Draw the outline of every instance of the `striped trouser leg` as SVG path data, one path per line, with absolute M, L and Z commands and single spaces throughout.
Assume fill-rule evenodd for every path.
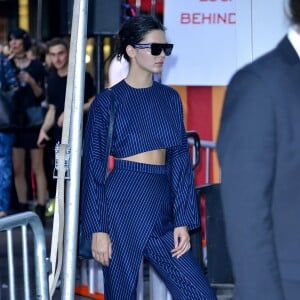
M 168 193 L 168 184 L 165 166 L 150 165 L 120 160 L 116 160 L 113 170 L 107 180 L 107 188 L 106 193 L 108 201 L 109 227 L 109 233 L 112 243 L 112 256 L 109 267 L 103 267 L 105 291 L 105 300 L 135 300 L 139 269 L 141 263 L 143 250 L 152 231 L 156 223 L 166 223 L 170 219 L 171 203 Z M 162 225 L 158 227 L 162 230 Z
M 124 263 L 124 261 L 117 259 L 111 261 L 109 267 L 103 267 L 104 280 L 104 284 L 105 300 L 136 300 L 136 287 L 137 285 L 139 268 L 141 260 L 137 263 L 133 261 L 133 259 L 130 260 L 130 263 Z
M 206 277 L 197 261 L 194 258 L 190 251 L 178 259 L 171 256 L 171 251 L 174 247 L 173 232 L 169 232 L 163 236 L 152 235 L 147 243 L 143 253 L 146 258 L 161 277 L 172 295 L 174 300 L 216 300 L 216 297 L 213 292 Z

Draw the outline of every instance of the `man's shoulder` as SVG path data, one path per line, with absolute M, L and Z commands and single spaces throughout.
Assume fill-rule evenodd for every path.
M 242 67 L 234 73 L 229 83 L 229 84 L 236 83 L 240 86 L 240 81 L 250 82 L 251 79 L 255 79 L 264 80 L 264 82 L 270 82 L 275 77 L 280 75 L 284 69 L 286 65 L 286 63 L 282 56 L 282 54 L 277 47 L 262 55 L 251 62 Z
M 295 63 L 298 59 L 295 60 L 295 53 L 292 53 L 293 49 L 291 44 L 288 40 L 286 36 L 278 43 L 276 47 L 258 57 L 252 62 L 248 64 L 241 68 L 242 71 L 248 71 L 269 72 L 273 72 L 280 69 L 279 66 L 289 65 Z

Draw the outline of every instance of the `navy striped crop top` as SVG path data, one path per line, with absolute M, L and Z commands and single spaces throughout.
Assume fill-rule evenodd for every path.
M 123 80 L 112 88 L 116 98 L 116 113 L 111 152 L 114 157 L 121 158 L 156 149 L 166 149 L 166 163 L 174 197 L 174 226 L 187 226 L 191 229 L 197 227 L 199 222 L 194 186 L 194 182 L 185 128 L 184 128 L 182 104 L 178 93 L 170 87 L 154 82 L 151 87 L 137 89 L 130 86 Z M 110 98 L 110 92 L 106 90 L 98 95 L 91 105 L 86 126 L 83 153 L 83 171 L 82 204 L 81 214 L 83 234 L 88 237 L 94 232 L 108 232 L 108 214 L 106 208 L 105 184 L 106 164 L 106 146 L 109 122 Z
M 121 158 L 127 157 L 135 154 L 156 149 L 167 148 L 176 145 L 181 144 L 181 138 L 178 134 L 181 129 L 181 121 L 182 114 L 181 105 L 181 101 L 176 91 L 154 81 L 152 87 L 136 89 L 130 86 L 123 80 L 113 88 L 116 98 L 116 118 L 115 123 L 112 149 L 111 153 L 114 157 Z M 102 108 L 105 118 L 105 122 L 109 122 L 108 112 L 110 99 L 107 90 L 96 100 Z

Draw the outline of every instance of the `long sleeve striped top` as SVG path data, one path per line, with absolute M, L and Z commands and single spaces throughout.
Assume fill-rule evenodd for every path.
M 136 89 L 130 86 L 123 80 L 112 88 L 116 98 L 116 114 L 111 151 L 111 155 L 117 158 L 122 158 L 157 149 L 167 149 L 166 163 L 173 196 L 173 204 L 174 226 L 187 226 L 190 230 L 199 226 L 199 211 L 197 205 L 186 133 L 183 121 L 183 111 L 180 97 L 174 89 L 154 81 L 152 87 Z M 98 95 L 91 106 L 86 127 L 83 154 L 83 170 L 81 220 L 83 237 L 90 238 L 93 232 L 109 232 L 108 223 L 108 217 L 105 192 L 105 177 L 107 164 L 106 151 L 106 146 L 109 122 L 110 96 L 109 91 L 105 90 Z

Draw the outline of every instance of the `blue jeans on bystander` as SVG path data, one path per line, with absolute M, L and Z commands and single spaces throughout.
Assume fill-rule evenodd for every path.
M 0 189 L 0 214 L 6 214 L 10 206 L 11 187 L 12 179 L 12 153 L 13 139 L 14 135 L 10 133 L 6 133 L 0 132 Z

